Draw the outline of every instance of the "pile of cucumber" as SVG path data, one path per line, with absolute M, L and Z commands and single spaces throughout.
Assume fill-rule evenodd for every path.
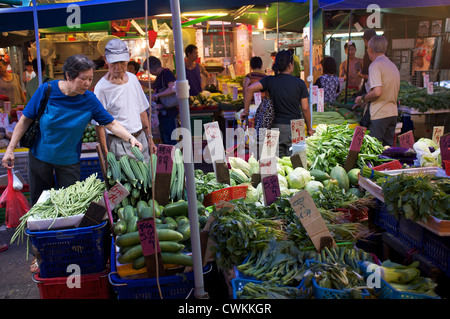
M 145 258 L 144 258 L 137 225 L 138 219 L 153 217 L 155 221 L 156 230 L 162 257 L 163 264 L 168 265 L 192 266 L 192 256 L 186 254 L 189 252 L 186 246 L 189 246 L 191 233 L 188 215 L 188 202 L 184 200 L 180 200 L 166 205 L 165 207 L 160 206 L 155 200 L 151 199 L 147 202 L 143 201 L 139 201 L 135 207 L 127 205 L 118 209 L 118 219 L 114 226 L 114 232 L 117 237 L 115 243 L 119 248 L 119 253 L 117 261 L 122 264 L 132 263 L 133 269 L 140 269 L 145 267 Z M 201 228 L 206 224 L 205 207 L 198 202 L 199 224 Z

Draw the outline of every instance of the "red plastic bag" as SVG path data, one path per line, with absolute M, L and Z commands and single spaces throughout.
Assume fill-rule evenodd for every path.
M 7 192 L 6 197 L 6 202 L 5 223 L 8 228 L 13 228 L 19 226 L 20 222 L 20 218 L 30 210 L 31 206 L 27 199 L 22 192 L 14 189 L 13 186 L 13 175 L 12 171 L 8 168 L 8 184 L 7 189 L 4 191 Z

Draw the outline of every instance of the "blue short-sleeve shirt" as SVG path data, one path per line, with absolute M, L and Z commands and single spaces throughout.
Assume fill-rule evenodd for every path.
M 23 111 L 23 115 L 30 119 L 36 119 L 41 102 L 44 97 L 48 85 L 51 85 L 51 94 L 48 101 L 46 109 L 40 120 L 40 129 L 35 142 L 30 150 L 35 157 L 42 161 L 58 165 L 68 165 L 78 163 L 80 159 L 82 139 L 85 128 L 89 122 L 93 119 L 101 125 L 107 125 L 115 119 L 107 112 L 94 93 L 87 91 L 83 94 L 72 96 L 68 96 L 62 93 L 58 84 L 60 80 L 55 80 L 41 85 L 30 100 Z

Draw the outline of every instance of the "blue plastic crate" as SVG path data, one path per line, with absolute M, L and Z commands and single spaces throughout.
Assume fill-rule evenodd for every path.
M 109 274 L 109 281 L 117 295 L 117 299 L 160 299 L 162 294 L 162 299 L 185 299 L 189 297 L 191 298 L 195 297 L 193 291 L 195 287 L 194 272 L 182 273 L 176 275 L 159 277 L 159 284 L 161 292 L 161 296 L 158 287 L 158 282 L 156 278 L 148 278 L 126 279 L 119 276 L 117 272 L 115 260 L 115 247 L 113 242 L 112 244 L 111 255 L 111 271 Z M 206 274 L 212 270 L 212 264 L 207 264 L 203 269 L 203 274 Z
M 379 299 L 441 299 L 426 295 L 400 291 L 393 288 L 390 284 L 380 277 L 380 287 L 373 287 L 374 293 Z M 359 265 L 364 274 L 365 278 L 366 278 L 371 274 L 366 267 L 362 262 L 358 262 Z
M 109 257 L 110 241 L 110 232 L 106 221 L 99 225 L 72 229 L 40 231 L 31 231 L 27 229 L 26 232 L 33 245 L 36 250 L 36 257 L 39 265 L 40 277 L 45 278 L 63 277 L 72 274 L 66 271 L 68 266 L 74 264 L 80 266 L 81 275 L 99 273 L 107 269 L 107 264 Z
M 375 224 L 384 229 L 389 233 L 395 236 L 398 236 L 399 221 L 393 214 L 388 211 L 385 203 L 380 201 L 381 200 L 376 199 L 376 205 L 374 221 Z
M 264 282 L 263 281 L 248 279 L 239 278 L 235 278 L 231 280 L 232 289 L 233 293 L 233 299 L 239 299 L 237 294 L 243 289 L 246 284 L 251 283 L 257 284 L 261 284 Z M 299 289 L 299 290 L 304 292 L 306 294 L 301 297 L 307 298 L 310 297 L 310 294 L 304 286 L 303 284 L 304 280 L 302 280 L 302 282 L 296 287 L 289 287 L 287 288 L 294 289 Z
M 97 178 L 98 178 L 103 181 L 104 179 L 100 163 L 98 157 L 93 157 L 89 158 L 81 158 L 80 161 L 81 166 L 80 177 L 81 182 L 90 176 L 95 173 L 97 173 Z
M 422 226 L 415 222 L 400 215 L 398 226 L 398 232 L 397 237 L 408 245 L 419 250 L 423 249 L 422 248 L 424 236 L 424 229 Z
M 450 236 L 440 236 L 432 232 L 427 229 L 423 229 L 423 237 L 421 253 L 431 261 L 448 276 L 450 276 Z
M 314 277 L 312 278 L 313 294 L 316 299 L 352 299 L 351 294 L 351 290 L 341 290 L 325 288 L 319 286 L 316 281 Z M 361 295 L 363 299 L 369 298 L 370 297 L 370 293 L 365 289 L 361 289 Z M 313 263 L 317 263 L 317 261 L 313 260 L 308 260 L 306 261 L 307 267 Z

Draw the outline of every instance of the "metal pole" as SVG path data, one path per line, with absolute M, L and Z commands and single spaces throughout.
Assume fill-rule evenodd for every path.
M 349 33 L 347 45 L 347 75 L 345 91 L 345 98 L 344 103 L 347 104 L 348 95 L 348 91 L 349 73 L 349 55 L 351 36 L 351 32 L 352 18 L 353 10 L 350 11 L 349 22 Z
M 279 48 L 279 4 L 277 1 L 277 19 L 276 23 L 277 33 L 277 43 L 276 48 L 278 53 L 280 51 Z
M 309 66 L 310 96 L 309 103 L 310 107 L 311 121 L 311 126 L 314 126 L 313 125 L 313 105 L 312 101 L 313 81 L 314 83 L 313 76 L 313 24 L 313 0 L 309 0 L 309 9 L 310 35 L 309 42 L 310 42 L 309 46 L 310 60 Z M 311 128 L 308 129 L 312 129 L 312 127 Z
M 189 135 L 189 140 L 189 142 L 183 144 L 184 151 L 184 155 L 189 154 L 190 158 L 184 163 L 186 178 L 186 184 L 191 234 L 191 240 L 193 263 L 195 286 L 194 294 L 196 298 L 201 299 L 207 298 L 204 288 L 201 247 L 200 242 L 200 235 L 197 208 L 197 198 L 195 181 L 194 176 L 194 165 L 192 147 L 192 139 Z M 189 104 L 189 89 L 186 77 L 186 73 L 183 52 L 183 48 L 180 7 L 179 0 L 170 0 L 172 16 L 172 23 L 174 39 L 175 52 L 177 73 L 176 88 L 179 105 L 181 122 L 181 126 L 191 132 Z M 184 135 L 183 140 L 188 137 Z
M 33 0 L 33 13 L 34 25 L 35 39 L 37 59 L 38 73 L 39 85 L 41 85 L 43 80 L 42 79 L 42 75 L 41 56 L 40 52 L 39 31 L 38 24 L 37 7 L 36 0 Z

